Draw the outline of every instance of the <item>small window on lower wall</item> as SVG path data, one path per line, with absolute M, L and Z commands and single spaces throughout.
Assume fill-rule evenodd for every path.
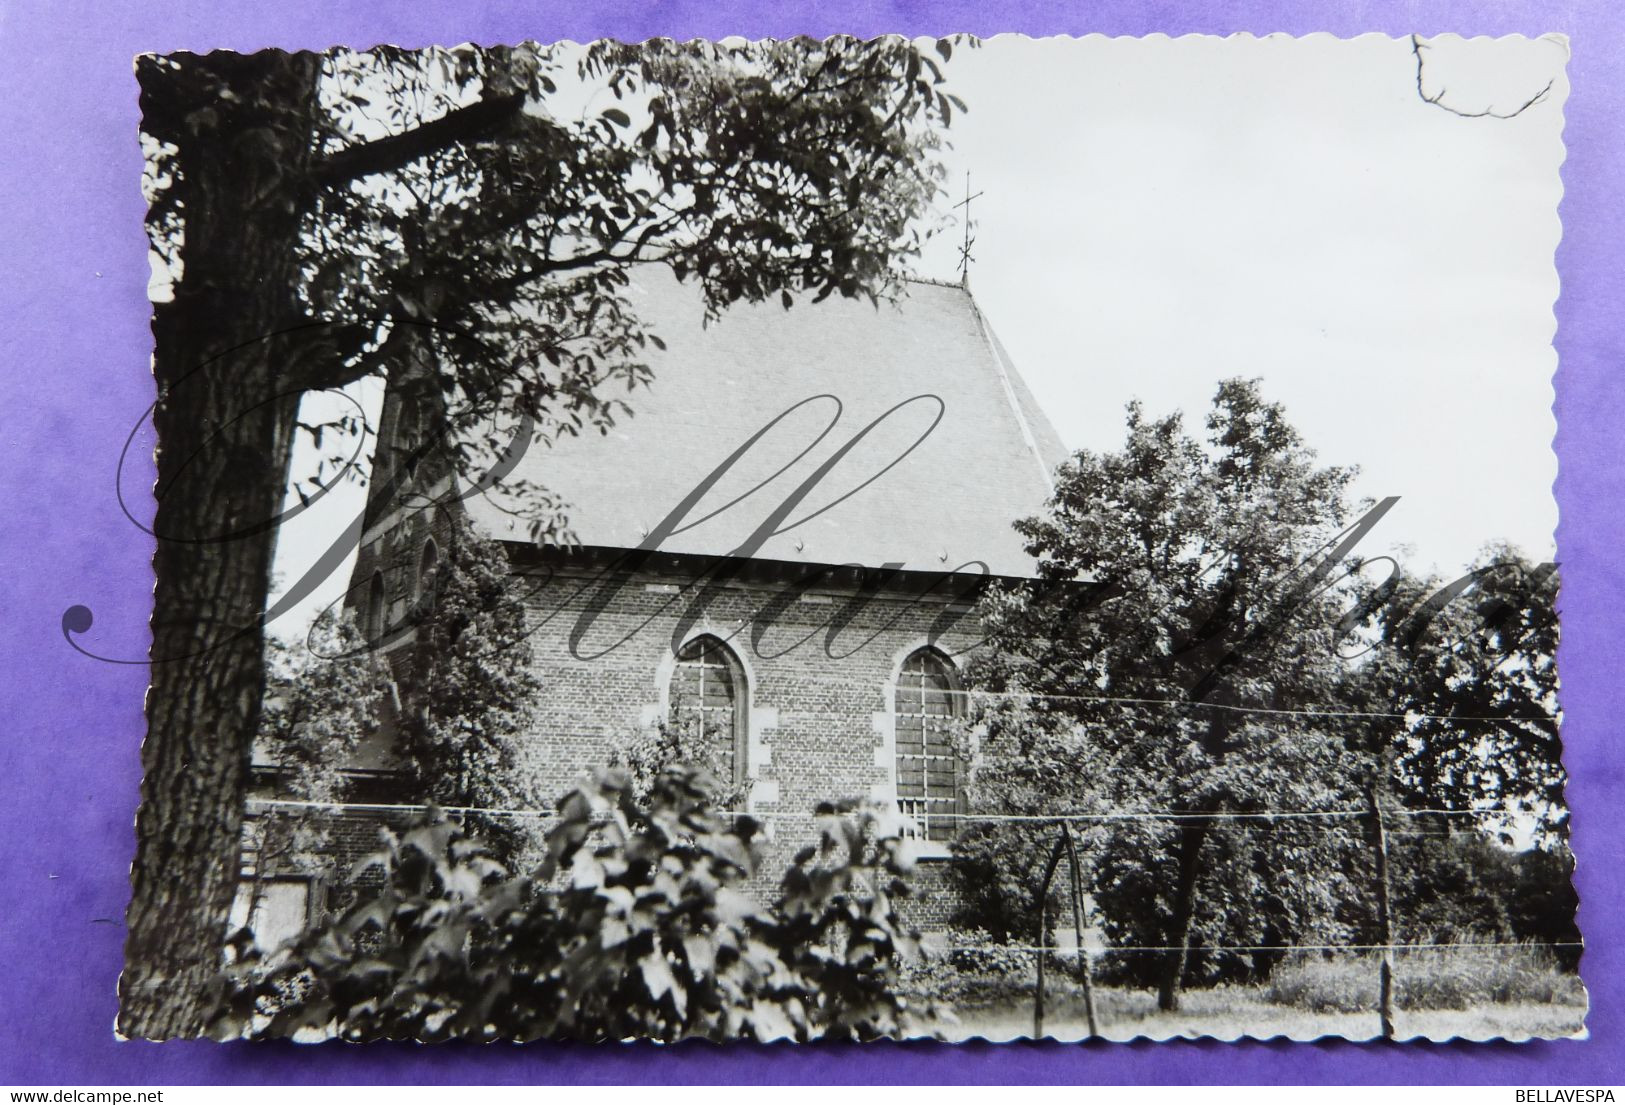
M 920 835 L 934 842 L 949 843 L 958 833 L 958 815 L 965 812 L 964 792 L 966 770 L 954 746 L 954 722 L 963 714 L 963 698 L 950 660 L 929 647 L 911 654 L 901 667 L 896 692 L 895 718 L 897 799 L 900 811 L 918 825 Z

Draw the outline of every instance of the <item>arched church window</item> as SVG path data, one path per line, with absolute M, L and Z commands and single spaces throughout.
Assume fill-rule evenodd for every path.
M 382 636 L 385 628 L 386 612 L 386 600 L 385 587 L 382 572 L 374 571 L 370 582 L 364 614 L 363 630 L 370 644 L 376 644 Z
M 420 598 L 427 595 L 432 602 L 437 583 L 438 561 L 438 550 L 433 538 L 428 538 L 425 543 L 420 555 L 415 593 Z
M 895 704 L 896 769 L 897 796 L 900 810 L 917 823 L 927 840 L 949 842 L 957 835 L 958 821 L 950 815 L 964 813 L 965 770 L 953 742 L 953 722 L 963 713 L 963 700 L 951 662 L 937 651 L 925 647 L 911 654 L 903 663 L 898 679 Z
M 715 636 L 701 636 L 689 642 L 679 651 L 669 690 L 669 723 L 687 740 L 699 735 L 704 741 L 710 763 L 724 784 L 742 785 L 745 777 L 748 727 L 746 687 L 742 667 L 729 648 Z

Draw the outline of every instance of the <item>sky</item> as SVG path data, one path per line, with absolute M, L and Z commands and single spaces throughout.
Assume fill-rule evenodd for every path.
M 1413 572 L 1458 575 L 1486 541 L 1507 539 L 1541 560 L 1554 555 L 1552 374 L 1561 135 L 1567 49 L 1562 39 L 1429 39 L 1422 91 L 1461 112 L 1512 111 L 1551 82 L 1550 94 L 1512 119 L 1465 118 L 1421 99 L 1410 40 L 1320 36 L 1034 39 L 1005 35 L 953 55 L 947 87 L 968 104 L 949 129 L 947 214 L 971 181 L 974 234 L 971 291 L 1069 449 L 1111 450 L 1123 442 L 1123 405 L 1138 398 L 1151 416 L 1181 409 L 1197 431 L 1219 379 L 1256 375 L 1326 463 L 1360 466 L 1357 494 L 1401 498 L 1364 547 L 1394 554 Z M 361 490 L 348 486 L 289 524 L 279 541 L 277 571 L 286 584 L 359 512 Z M 961 227 L 954 223 L 933 239 L 916 265 L 919 275 L 956 281 Z M 291 637 L 347 586 L 348 566 L 272 627 Z M 362 402 L 376 410 L 378 387 L 367 385 Z
M 1361 466 L 1360 494 L 1402 497 L 1372 541 L 1412 546 L 1408 566 L 1458 574 L 1486 540 L 1507 538 L 1541 559 L 1554 554 L 1552 375 L 1563 82 L 1566 48 L 1562 40 L 1438 40 L 1426 51 L 1425 91 L 1464 111 L 1511 110 L 1554 80 L 1550 96 L 1514 119 L 1462 118 L 1420 100 L 1410 42 L 1371 34 L 1348 42 L 1324 35 L 1308 38 L 997 39 L 953 58 L 949 80 L 971 110 L 951 126 L 950 178 L 957 201 L 971 173 L 975 241 L 970 281 L 975 296 L 1069 448 L 1108 449 L 1122 444 L 1124 403 L 1139 397 L 1152 415 L 1181 409 L 1196 430 L 1220 378 L 1257 375 L 1326 463 Z M 922 258 L 922 274 L 956 279 L 959 236 L 951 231 Z

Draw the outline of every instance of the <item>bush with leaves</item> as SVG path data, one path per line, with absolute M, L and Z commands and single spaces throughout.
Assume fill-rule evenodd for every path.
M 1035 981 L 1036 957 L 1029 949 L 999 941 L 983 929 L 950 927 L 941 934 L 943 943 L 935 947 L 922 947 L 921 954 L 908 962 L 902 971 L 902 985 L 906 993 L 917 999 L 960 1009 L 1031 998 Z M 1052 955 L 1050 962 L 1052 967 L 1066 961 Z
M 719 726 L 704 726 L 698 716 L 688 715 L 657 720 L 654 725 L 636 729 L 613 749 L 609 757 L 610 766 L 624 768 L 628 773 L 634 799 L 641 804 L 647 802 L 658 780 L 668 768 L 681 764 L 701 767 L 719 782 L 714 798 L 715 805 L 722 810 L 741 809 L 747 796 L 746 788 L 732 782 L 723 751 L 731 740 L 731 735 L 717 731 Z
M 306 806 L 277 806 L 258 809 L 244 825 L 256 860 L 248 914 L 251 918 L 265 878 L 283 870 L 307 872 L 328 866 L 333 817 L 320 807 L 346 797 L 346 768 L 351 765 L 362 742 L 375 732 L 392 683 L 387 667 L 367 649 L 361 633 L 350 619 L 326 612 L 314 622 L 305 639 L 291 644 L 272 637 L 267 644 L 266 689 L 255 746 L 255 761 L 272 774 L 277 797 L 310 804 Z
M 1534 847 L 1515 852 L 1474 830 L 1431 829 L 1393 840 L 1390 860 L 1394 894 L 1393 908 L 1397 938 L 1404 943 L 1469 942 L 1525 943 L 1550 950 L 1562 969 L 1573 971 L 1578 963 L 1581 937 L 1575 921 L 1577 900 L 1571 879 L 1574 864 L 1567 849 L 1555 851 Z
M 542 685 L 533 668 L 523 601 L 501 544 L 478 535 L 465 519 L 457 522 L 445 554 L 412 613 L 417 635 L 399 726 L 398 745 L 411 770 L 419 794 L 442 806 L 541 810 L 547 800 L 533 765 L 523 756 L 523 739 L 531 731 Z M 528 823 L 504 817 L 477 817 L 468 824 L 506 862 L 538 843 L 523 832 Z
M 990 591 L 981 604 L 988 645 L 968 676 L 975 689 L 997 692 L 976 721 L 986 729 L 973 797 L 979 808 L 1051 816 L 1109 810 L 1133 816 L 1080 847 L 1112 943 L 1169 948 L 1158 967 L 1160 1007 L 1177 1009 L 1179 987 L 1243 965 L 1202 955 L 1199 946 L 1311 942 L 1334 918 L 1349 850 L 1345 835 L 1295 831 L 1267 811 L 1338 810 L 1356 805 L 1366 758 L 1351 752 L 1342 721 L 1313 712 L 1338 699 L 1347 666 L 1336 652 L 1352 589 L 1334 557 L 1356 517 L 1349 469 L 1324 465 L 1256 379 L 1220 382 L 1199 436 L 1175 413 L 1155 420 L 1131 403 L 1122 448 L 1108 452 L 1081 450 L 1056 472 L 1056 492 L 1043 516 L 1016 523 L 1041 579 Z M 1000 932 L 1031 924 L 1037 880 L 1017 838 L 1030 828 L 984 825 L 958 847 L 1019 892 L 1002 902 L 983 895 L 978 923 Z
M 218 1036 L 449 1039 L 751 1039 L 878 1038 L 909 1033 L 912 1011 L 897 991 L 898 963 L 914 949 L 893 904 L 907 893 L 901 823 L 868 803 L 825 804 L 818 811 L 819 842 L 796 855 L 776 903 L 764 909 L 739 889 L 760 861 L 758 826 L 747 819 L 725 819 L 711 808 L 715 784 L 702 769 L 671 768 L 656 781 L 646 806 L 634 801 L 627 772 L 610 768 L 564 798 L 535 877 L 515 877 L 443 813 L 395 839 L 374 859 L 388 874 L 383 891 L 337 920 L 266 956 L 249 948 L 226 974 L 213 1029 Z

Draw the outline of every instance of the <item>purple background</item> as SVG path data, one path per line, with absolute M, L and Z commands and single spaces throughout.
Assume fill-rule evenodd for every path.
M 1625 205 L 1619 201 L 1625 140 L 1624 21 L 1601 0 L 1560 3 L 1390 2 L 1058 3 L 1053 0 L 773 3 L 768 0 L 587 0 L 483 5 L 281 0 L 244 12 L 220 3 L 0 2 L 0 236 L 7 326 L 0 341 L 0 626 L 0 1083 L 735 1081 L 1444 1082 L 1539 1083 L 1620 1082 L 1625 1021 L 1616 821 L 1622 759 L 1610 747 L 1625 701 L 1618 660 L 1625 634 L 1619 441 L 1625 396 L 1617 371 L 1625 288 Z M 139 771 L 145 669 L 90 661 L 68 648 L 58 626 L 63 609 L 82 602 L 96 613 L 85 646 L 109 656 L 144 655 L 151 595 L 150 540 L 119 512 L 113 471 L 126 435 L 152 400 L 134 53 L 151 50 L 480 42 L 563 38 L 881 33 L 1219 33 L 1568 33 L 1574 46 L 1566 118 L 1557 402 L 1564 634 L 1561 662 L 1583 928 L 1591 941 L 1582 969 L 1593 996 L 1589 1041 L 1510 1045 L 1247 1044 L 750 1046 L 311 1047 L 119 1042 L 112 1036 Z M 125 485 L 139 496 L 151 473 L 139 466 Z

